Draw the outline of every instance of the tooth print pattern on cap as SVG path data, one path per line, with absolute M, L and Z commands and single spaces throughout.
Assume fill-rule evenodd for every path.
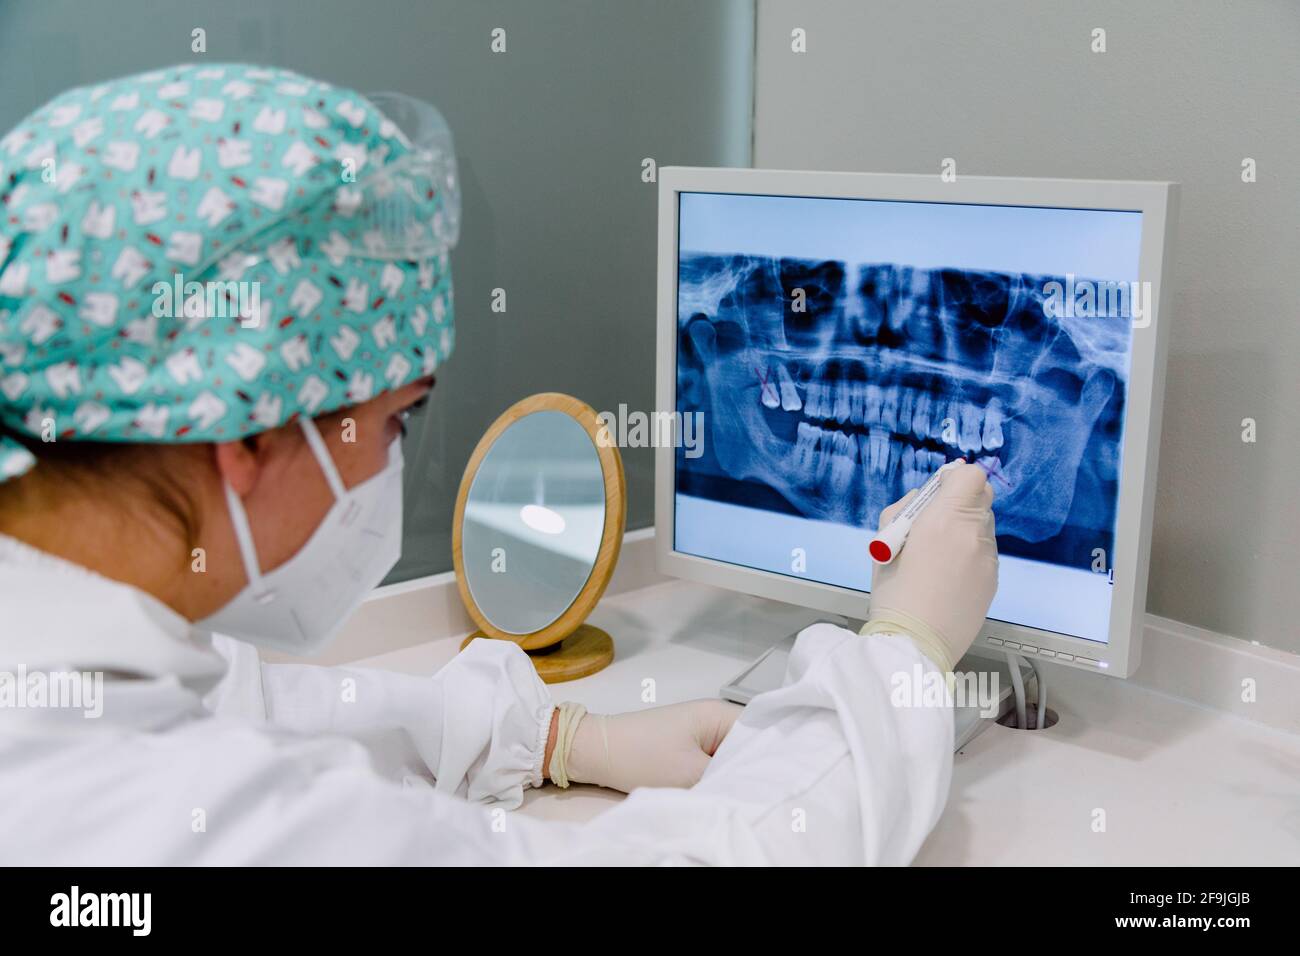
M 64 92 L 0 139 L 0 423 L 38 441 L 50 425 L 57 439 L 173 443 L 229 440 L 279 426 L 301 414 L 316 416 L 363 401 L 431 373 L 455 345 L 448 253 L 421 262 L 377 261 L 356 257 L 330 226 L 349 211 L 339 200 L 344 159 L 351 159 L 359 177 L 410 152 L 402 132 L 359 94 L 280 69 L 226 64 L 177 66 Z M 236 316 L 186 314 L 178 302 L 167 315 L 154 316 L 155 283 L 173 284 L 178 274 L 187 282 L 257 282 L 261 311 L 247 326 Z M 36 463 L 22 443 L 0 436 L 0 481 L 24 472 Z

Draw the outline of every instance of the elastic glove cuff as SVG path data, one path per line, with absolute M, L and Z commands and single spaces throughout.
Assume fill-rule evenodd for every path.
M 899 633 L 910 638 L 921 653 L 934 662 L 942 674 L 951 679 L 954 663 L 950 658 L 947 643 L 928 625 L 911 615 L 891 608 L 872 609 L 870 617 L 859 633 L 863 635 L 885 632 Z
M 569 768 L 568 763 L 578 726 L 587 712 L 583 705 L 573 702 L 564 702 L 555 709 L 558 711 L 556 744 L 551 759 L 548 774 L 555 785 L 561 788 L 566 788 L 570 785 Z

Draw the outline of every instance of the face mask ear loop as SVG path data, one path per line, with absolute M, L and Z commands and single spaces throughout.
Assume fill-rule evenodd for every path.
M 300 425 L 305 437 L 315 456 L 323 472 L 336 501 L 341 500 L 347 493 L 326 445 L 315 424 L 310 418 L 300 418 Z
M 263 594 L 262 580 L 250 527 L 240 498 L 229 483 L 223 482 L 228 509 L 250 587 L 255 595 Z

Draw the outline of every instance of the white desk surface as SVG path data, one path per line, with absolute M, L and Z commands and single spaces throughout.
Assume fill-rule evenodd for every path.
M 992 725 L 956 757 L 947 809 L 916 860 L 919 865 L 1224 865 L 1300 865 L 1300 738 L 1111 678 L 1048 664 L 1049 704 L 1062 721 L 1044 732 L 1021 732 Z M 653 681 L 657 705 L 711 695 L 770 644 L 824 615 L 687 582 L 670 582 L 604 599 L 589 620 L 614 636 L 616 661 L 598 675 L 551 687 L 556 700 L 572 699 L 595 711 L 613 713 L 653 705 L 642 700 L 643 682 Z M 549 819 L 588 819 L 623 797 L 617 793 L 578 785 L 565 792 L 550 786 L 528 793 L 522 812 Z M 409 673 L 433 673 L 455 655 L 463 634 L 357 662 Z M 1105 833 L 1093 830 L 1100 811 L 1105 811 Z

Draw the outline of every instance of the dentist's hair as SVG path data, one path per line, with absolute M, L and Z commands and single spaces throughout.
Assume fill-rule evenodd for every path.
M 172 445 L 78 441 L 43 442 L 0 425 L 0 434 L 24 445 L 37 459 L 37 466 L 28 472 L 0 484 L 0 531 L 4 530 L 12 515 L 40 507 L 40 500 L 59 495 L 78 493 L 119 509 L 125 518 L 163 523 L 179 533 L 186 544 L 185 561 L 200 534 L 199 506 L 185 480 L 202 454 L 210 454 L 210 445 Z M 68 528 L 67 534 L 75 535 L 78 529 Z

